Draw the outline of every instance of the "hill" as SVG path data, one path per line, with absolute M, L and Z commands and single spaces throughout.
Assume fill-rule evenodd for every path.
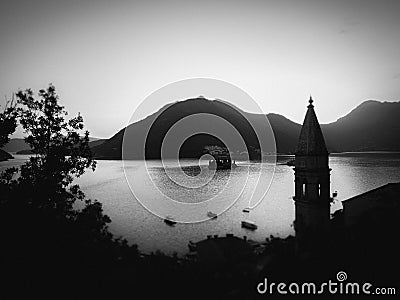
M 321 126 L 330 152 L 361 151 L 400 151 L 400 124 L 399 120 L 400 116 L 400 102 L 382 102 L 370 100 L 364 102 L 354 109 L 348 114 L 335 122 Z
M 400 102 L 381 102 L 369 100 L 362 103 L 348 114 L 332 123 L 321 125 L 329 152 L 360 151 L 400 151 L 400 124 L 398 120 L 400 116 Z M 143 150 L 140 146 L 150 125 L 155 120 L 147 140 L 147 145 L 151 145 L 151 149 L 146 148 L 146 158 L 159 158 L 161 142 L 169 128 L 176 122 L 189 115 L 199 113 L 210 113 L 219 116 L 232 123 L 244 137 L 249 152 L 253 159 L 256 155 L 257 143 L 254 132 L 245 121 L 243 115 L 257 125 L 263 116 L 244 112 L 239 109 L 220 101 L 212 101 L 201 98 L 196 98 L 170 104 L 143 120 L 129 125 L 129 131 L 132 138 L 138 141 L 137 146 L 131 149 L 131 158 L 140 158 Z M 267 115 L 274 133 L 278 153 L 294 153 L 301 126 L 278 114 L 269 114 Z M 101 145 L 92 148 L 96 159 L 122 159 L 122 143 L 125 127 Z M 211 143 L 220 144 L 216 139 L 206 135 L 198 135 L 187 140 L 183 145 L 180 153 L 181 157 L 198 157 L 203 146 Z M 212 129 L 215 124 L 210 124 L 209 128 Z
M 129 151 L 125 152 L 125 158 L 132 159 L 139 159 L 143 157 L 147 159 L 157 159 L 161 157 L 161 145 L 165 136 L 170 128 L 179 121 L 185 119 L 185 126 L 177 126 L 176 135 L 182 136 L 190 132 L 196 133 L 200 127 L 204 132 L 213 133 L 211 134 L 202 133 L 193 135 L 185 141 L 179 151 L 179 156 L 184 158 L 195 157 L 199 157 L 203 152 L 203 148 L 208 145 L 224 145 L 221 140 L 232 146 L 234 151 L 240 153 L 244 151 L 248 152 L 251 159 L 258 159 L 260 154 L 256 151 L 261 147 L 255 131 L 245 117 L 246 113 L 242 112 L 238 109 L 221 101 L 216 100 L 212 101 L 201 98 L 195 98 L 165 106 L 157 112 L 138 122 L 134 123 L 123 129 L 101 145 L 93 148 L 92 150 L 97 159 L 122 159 L 122 142 L 125 132 L 131 142 L 129 146 Z M 225 133 L 233 131 L 228 125 L 221 122 L 222 119 L 227 121 L 233 125 L 240 135 L 228 134 Z M 177 153 L 171 148 L 167 147 L 164 157 L 172 158 Z M 186 117 L 195 115 L 196 114 L 207 114 L 209 115 L 191 119 Z M 244 137 L 244 145 L 238 139 L 238 137 Z M 273 150 L 270 145 L 265 145 L 265 149 Z M 219 139 L 214 136 L 219 136 L 224 138 Z M 257 129 L 259 122 L 254 125 Z
M 14 153 L 15 153 L 22 150 L 29 150 L 30 148 L 30 146 L 26 143 L 25 142 L 23 138 L 11 138 L 9 142 L 2 147 L 1 149 L 7 152 Z
M 3 161 L 5 161 L 9 159 L 12 159 L 13 157 L 12 155 L 5 151 L 0 149 L 0 162 Z

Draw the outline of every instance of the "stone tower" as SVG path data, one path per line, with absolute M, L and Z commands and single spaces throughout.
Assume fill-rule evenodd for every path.
M 330 209 L 330 170 L 328 160 L 328 153 L 322 132 L 314 110 L 313 100 L 310 95 L 308 108 L 299 137 L 297 148 L 295 155 L 295 195 L 293 198 L 295 202 L 295 228 L 298 250 L 308 252 L 312 251 L 317 249 L 319 245 L 324 244 L 329 233 Z

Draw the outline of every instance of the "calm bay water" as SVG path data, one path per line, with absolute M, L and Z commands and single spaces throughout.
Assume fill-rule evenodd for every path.
M 159 249 L 167 253 L 177 252 L 181 254 L 187 253 L 189 240 L 198 241 L 211 234 L 222 236 L 230 232 L 240 237 L 246 235 L 250 240 L 263 241 L 271 235 L 283 237 L 294 233 L 292 224 L 294 219 L 294 204 L 292 198 L 294 191 L 294 175 L 293 168 L 285 165 L 277 165 L 270 188 L 263 201 L 248 214 L 242 212 L 242 209 L 248 206 L 251 193 L 255 186 L 258 173 L 262 169 L 269 177 L 273 170 L 272 166 L 241 162 L 240 167 L 232 171 L 218 171 L 212 180 L 200 189 L 195 185 L 198 180 L 199 186 L 203 184 L 201 176 L 193 177 L 199 171 L 190 167 L 197 164 L 197 161 L 184 161 L 186 173 L 193 176 L 184 179 L 195 188 L 179 188 L 169 180 L 159 161 L 149 161 L 148 165 L 151 181 L 146 179 L 143 162 L 133 161 L 99 161 L 95 172 L 89 171 L 77 181 L 88 197 L 99 200 L 103 205 L 104 211 L 113 220 L 109 228 L 114 234 L 125 237 L 129 242 L 137 244 L 142 252 L 150 252 Z M 338 200 L 344 200 L 390 182 L 400 182 L 400 153 L 345 153 L 330 156 L 331 178 L 331 191 L 338 191 Z M 136 183 L 133 187 L 138 195 L 157 205 L 162 205 L 161 195 L 165 195 L 184 203 L 205 203 L 214 195 L 220 195 L 216 202 L 225 207 L 229 204 L 234 204 L 216 219 L 190 224 L 177 224 L 171 227 L 164 223 L 163 219 L 146 210 L 133 194 L 126 180 L 126 176 Z M 0 170 L 23 163 L 29 156 L 15 155 L 15 159 L 0 163 Z M 254 232 L 241 228 L 241 223 L 244 219 L 256 222 L 258 229 Z M 169 175 L 181 177 L 180 169 L 173 165 L 168 165 Z M 179 211 L 174 208 L 164 207 L 165 215 L 178 216 Z M 213 211 L 218 210 L 218 205 L 211 206 Z

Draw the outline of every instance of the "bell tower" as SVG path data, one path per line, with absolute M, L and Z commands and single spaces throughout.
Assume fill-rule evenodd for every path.
M 329 155 L 327 150 L 322 132 L 314 110 L 313 100 L 310 95 L 309 103 L 304 121 L 301 130 L 295 155 L 295 195 L 293 198 L 295 202 L 295 228 L 298 250 L 302 252 L 313 252 L 319 245 L 323 244 L 329 233 L 330 209 L 330 170 L 328 160 Z

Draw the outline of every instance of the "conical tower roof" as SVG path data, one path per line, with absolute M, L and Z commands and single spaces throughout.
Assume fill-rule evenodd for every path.
M 296 155 L 328 155 L 328 152 L 325 143 L 321 128 L 315 113 L 313 103 L 311 96 L 310 96 L 308 108 L 299 137 L 296 153 Z

